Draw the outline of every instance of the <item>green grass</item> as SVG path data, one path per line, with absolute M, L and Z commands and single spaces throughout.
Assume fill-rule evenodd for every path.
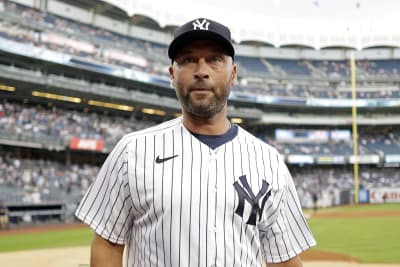
M 364 204 L 348 206 L 343 206 L 335 207 L 320 209 L 317 211 L 322 213 L 329 212 L 343 212 L 341 211 L 348 212 L 354 212 L 375 211 L 400 211 L 400 203 L 388 203 L 384 204 L 372 204 L 364 205 Z M 313 211 L 310 209 L 306 209 L 303 211 L 308 212 Z
M 374 262 L 383 263 L 400 263 L 400 216 L 383 216 L 381 217 L 344 218 L 311 218 L 309 222 L 318 244 L 315 249 L 345 254 L 353 257 L 363 262 L 370 263 Z M 352 213 L 360 211 L 400 211 L 400 204 L 386 204 L 384 205 L 365 205 L 333 208 L 317 211 L 320 212 L 343 211 Z
M 29 233 L 10 235 L 6 235 L 0 236 L 0 252 L 26 250 L 39 249 L 59 247 L 76 246 L 86 246 L 90 245 L 91 240 L 93 236 L 93 231 L 88 228 L 79 228 L 77 229 L 55 230 L 54 231 L 33 233 Z
M 318 243 L 315 249 L 323 251 L 327 251 L 339 253 L 351 256 L 365 263 L 400 263 L 400 216 L 377 217 L 347 218 L 343 217 L 337 218 L 320 218 L 314 217 L 309 220 L 310 225 Z M 89 246 L 91 240 L 93 236 L 93 231 L 88 228 L 76 228 L 78 229 L 53 230 L 48 232 L 19 234 L 6 236 L 0 236 L 0 252 L 5 251 L 27 250 L 58 247 L 75 246 Z M 386 204 L 384 205 L 367 205 L 340 207 L 319 210 L 320 213 L 337 211 L 342 212 L 346 211 L 350 212 L 365 211 L 396 210 L 400 210 L 400 204 Z

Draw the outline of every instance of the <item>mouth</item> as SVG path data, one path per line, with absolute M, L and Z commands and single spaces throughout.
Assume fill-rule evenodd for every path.
M 193 91 L 197 91 L 201 92 L 208 91 L 212 91 L 210 89 L 204 88 L 194 88 L 190 90 Z

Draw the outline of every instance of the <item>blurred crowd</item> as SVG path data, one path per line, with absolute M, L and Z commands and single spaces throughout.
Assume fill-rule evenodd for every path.
M 65 164 L 46 159 L 24 159 L 16 158 L 3 154 L 0 158 L 0 194 L 3 201 L 17 203 L 32 203 L 36 204 L 48 201 L 62 201 L 73 207 L 79 202 L 83 195 L 98 173 L 100 167 L 87 164 Z M 289 168 L 293 176 L 301 201 L 302 206 L 307 207 L 311 207 L 312 203 L 312 194 L 318 192 L 320 206 L 330 206 L 339 204 L 339 196 L 342 191 L 350 191 L 354 189 L 354 178 L 352 170 L 348 167 L 339 166 L 323 167 L 315 166 L 301 167 L 290 165 Z M 365 189 L 385 187 L 390 188 L 400 188 L 400 174 L 397 168 L 383 168 L 360 166 L 360 188 Z
M 97 62 L 121 66 L 131 69 L 159 75 L 168 75 L 167 68 L 169 62 L 166 55 L 166 46 L 122 35 L 23 6 L 4 0 L 0 0 L 6 9 L 0 15 L 0 37 L 40 48 L 52 50 Z M 0 137 L 4 139 L 26 135 L 32 140 L 39 139 L 47 141 L 53 140 L 67 145 L 72 137 L 99 139 L 104 140 L 111 148 L 124 134 L 152 126 L 155 122 L 148 120 L 138 120 L 134 116 L 126 117 L 52 107 L 34 106 L 15 103 L 3 102 L 0 105 Z M 236 60 L 240 70 L 239 83 L 232 92 L 253 96 L 274 96 L 312 98 L 351 98 L 350 83 L 333 81 L 331 78 L 349 78 L 350 74 L 349 62 L 343 61 L 307 60 L 291 60 L 244 57 L 239 56 Z M 69 164 L 48 159 L 28 159 L 2 153 L 0 157 L 0 199 L 10 202 L 21 201 L 27 203 L 39 203 L 52 200 L 62 200 L 76 205 L 99 170 L 98 166 L 86 164 Z M 341 167 L 324 168 L 316 166 L 305 168 L 290 166 L 303 206 L 310 206 L 313 192 L 318 191 L 323 204 L 334 205 L 339 191 L 353 189 L 353 175 L 351 170 Z M 352 141 L 341 141 L 321 143 L 309 142 L 296 143 L 277 141 L 273 134 L 266 132 L 259 132 L 255 134 L 278 149 L 282 154 L 327 155 L 351 155 L 353 151 Z M 359 154 L 376 154 L 381 156 L 389 154 L 400 154 L 400 129 L 393 127 L 360 128 Z M 381 168 L 363 167 L 359 170 L 363 188 L 379 187 L 400 187 L 400 172 L 395 168 Z M 370 78 L 378 75 L 382 78 L 399 77 L 400 62 L 393 60 L 362 60 L 357 62 L 357 73 L 359 77 Z M 399 83 L 387 81 L 378 83 L 368 81 L 359 83 L 358 98 L 400 98 Z M 302 76 L 299 80 L 286 80 L 281 77 Z M 265 76 L 269 79 L 259 78 Z
M 92 139 L 103 140 L 109 148 L 114 146 L 119 139 L 127 133 L 149 127 L 157 123 L 150 120 L 137 120 L 133 115 L 129 117 L 113 116 L 91 112 L 85 112 L 65 109 L 53 106 L 52 108 L 45 107 L 38 105 L 34 106 L 15 103 L 3 102 L 0 106 L 0 133 L 4 136 L 10 136 L 17 137 L 21 135 L 29 136 L 31 140 L 39 139 L 44 140 L 60 140 L 57 142 L 68 145 L 71 138 L 76 137 L 84 139 Z M 280 141 L 276 139 L 273 132 L 258 130 L 257 135 L 278 149 L 284 155 L 294 154 L 317 155 L 353 155 L 353 149 L 352 140 L 329 140 L 326 142 L 321 142 L 311 139 L 300 142 Z M 381 156 L 389 154 L 400 154 L 400 129 L 395 127 L 385 126 L 380 127 L 364 127 L 359 129 L 359 154 L 375 154 Z
M 341 192 L 346 191 L 352 191 L 354 188 L 354 175 L 353 170 L 349 167 L 319 167 L 315 166 L 301 167 L 290 166 L 299 196 L 303 207 L 312 207 L 312 194 L 317 192 L 318 198 L 319 206 L 331 206 L 338 205 Z M 359 175 L 359 185 L 360 189 L 382 188 L 400 188 L 400 172 L 398 172 L 398 168 L 380 168 L 368 166 L 360 166 Z
M 18 138 L 19 135 L 29 135 L 31 140 L 39 139 L 44 140 L 51 140 L 58 139 L 59 143 L 68 144 L 72 137 L 103 140 L 107 145 L 112 146 L 124 135 L 130 132 L 145 128 L 155 124 L 156 123 L 148 120 L 137 120 L 134 116 L 128 117 L 103 115 L 95 112 L 87 113 L 75 110 L 69 110 L 55 107 L 49 108 L 45 108 L 39 105 L 35 106 L 30 106 L 14 103 L 3 102 L 0 106 L 0 132 L 4 136 L 13 136 Z
M 138 120 L 133 117 L 112 116 L 90 112 L 83 112 L 55 107 L 46 107 L 35 105 L 12 103 L 4 101 L 0 106 L 0 137 L 5 140 L 10 136 L 17 136 L 22 133 L 49 139 L 56 138 L 64 138 L 68 144 L 68 138 L 74 137 L 102 139 L 112 146 L 125 134 L 148 127 L 156 123 L 146 119 Z M 76 205 L 81 196 L 98 172 L 98 167 L 87 164 L 80 165 L 54 161 L 47 158 L 43 159 L 23 159 L 15 156 L 2 153 L 0 157 L 0 192 L 3 200 L 28 202 L 33 203 L 61 198 Z M 314 166 L 296 169 L 293 173 L 305 206 L 310 205 L 312 190 L 317 190 L 326 198 L 331 195 L 336 196 L 335 192 L 353 187 L 352 172 L 344 168 L 336 167 L 329 169 Z M 277 148 L 282 154 L 325 155 L 352 155 L 352 144 L 350 140 L 324 143 L 303 140 L 303 142 L 286 142 L 278 141 L 271 130 L 259 131 L 255 134 Z M 369 127 L 360 129 L 360 153 L 384 155 L 389 154 L 399 154 L 400 148 L 400 132 L 398 128 L 388 127 Z M 360 176 L 364 187 L 389 186 L 400 186 L 400 173 L 392 168 L 368 168 L 362 167 Z
M 48 201 L 62 201 L 73 204 L 77 203 L 97 174 L 99 167 L 86 164 L 79 165 L 73 164 L 68 165 L 53 161 L 49 159 L 26 159 L 16 158 L 6 154 L 0 156 L 0 194 L 3 201 L 11 203 L 34 203 L 32 204 L 44 203 Z
M 310 139 L 299 142 L 293 141 L 282 141 L 276 140 L 274 133 L 268 132 L 265 133 L 261 132 L 257 135 L 268 143 L 274 146 L 283 154 L 287 155 L 291 154 L 310 155 L 353 155 L 353 143 L 352 139 L 348 140 L 333 140 L 331 139 L 326 142 L 321 142 L 317 140 Z M 382 156 L 392 154 L 400 154 L 400 129 L 395 127 L 387 126 L 383 126 L 381 127 L 364 127 L 359 129 L 358 148 L 358 153 L 361 155 L 377 155 Z
M 162 76 L 168 75 L 167 68 L 169 62 L 166 55 L 166 46 L 115 33 L 89 25 L 70 20 L 3 0 L 5 7 L 4 16 L 0 20 L 0 37 L 10 39 L 59 52 L 85 58 L 99 62 L 107 63 Z M 235 60 L 239 66 L 239 85 L 234 88 L 234 92 L 257 96 L 261 95 L 270 96 L 311 98 L 351 98 L 350 83 L 334 81 L 330 82 L 328 78 L 350 78 L 350 65 L 347 61 L 339 60 L 296 60 L 257 58 L 238 56 Z M 361 80 L 364 78 L 379 77 L 380 83 L 375 83 L 370 79 L 357 85 L 357 98 L 400 98 L 399 84 L 390 80 L 399 77 L 400 62 L 396 60 L 359 60 L 357 64 L 357 74 Z M 303 76 L 301 80 L 283 79 L 292 76 Z M 265 77 L 269 78 L 260 80 L 249 79 L 250 76 Z M 385 78 L 390 78 L 386 81 L 381 81 Z M 309 79 L 304 82 L 304 77 Z

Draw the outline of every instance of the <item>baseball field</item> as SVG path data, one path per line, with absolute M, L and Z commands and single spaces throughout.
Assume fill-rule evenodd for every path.
M 362 205 L 332 208 L 319 210 L 315 213 L 311 211 L 305 211 L 309 218 L 310 225 L 318 243 L 316 247 L 302 254 L 305 267 L 325 267 L 329 266 L 346 267 L 358 266 L 377 267 L 400 267 L 400 204 L 381 204 L 377 205 Z M 23 267 L 27 266 L 34 267 L 68 267 L 84 267 L 89 265 L 89 246 L 93 233 L 88 227 L 80 224 L 70 225 L 52 225 L 0 231 L 0 260 L 1 266 Z

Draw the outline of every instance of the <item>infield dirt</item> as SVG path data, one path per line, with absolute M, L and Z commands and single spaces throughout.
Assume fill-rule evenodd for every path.
M 70 248 L 61 248 L 27 251 L 14 252 L 0 253 L 0 258 L 1 266 L 10 267 L 89 267 L 89 247 L 72 247 Z M 345 259 L 326 259 L 310 260 L 314 252 L 310 252 L 309 255 L 304 255 L 304 267 L 400 267 L 400 264 L 363 264 L 352 261 L 342 261 Z M 327 256 L 331 257 L 333 255 L 328 255 L 323 252 L 322 256 Z
M 89 267 L 89 261 L 90 249 L 86 245 L 85 247 L 72 247 L 45 249 L 37 250 L 0 253 L 0 262 L 2 267 L 53 267 Z M 362 264 L 355 259 L 349 256 L 336 253 L 325 252 L 312 249 L 305 252 L 301 255 L 304 267 L 400 267 L 400 264 Z M 4 231 L 0 231 L 0 237 L 6 235 L 21 234 L 31 232 L 41 232 L 56 231 L 62 229 L 68 229 L 82 227 L 88 227 L 82 224 L 70 224 L 68 225 L 52 225 L 19 229 L 15 229 Z M 347 212 L 340 213 L 336 212 L 328 212 L 313 214 L 310 216 L 317 217 L 348 217 L 400 216 L 400 211 L 382 211 L 380 212 L 355 212 L 351 213 Z

